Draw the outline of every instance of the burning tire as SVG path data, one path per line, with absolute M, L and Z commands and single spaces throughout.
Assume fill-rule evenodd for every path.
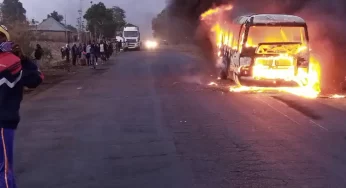
M 238 75 L 234 72 L 232 74 L 232 80 L 237 86 L 241 86 L 240 79 Z
M 226 80 L 228 78 L 228 74 L 229 73 L 225 72 L 225 70 L 221 70 L 219 74 L 219 75 L 222 80 Z

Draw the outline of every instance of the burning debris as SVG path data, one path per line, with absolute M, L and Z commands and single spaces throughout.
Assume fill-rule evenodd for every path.
M 212 86 L 218 86 L 218 84 L 214 82 L 211 82 L 207 85 Z

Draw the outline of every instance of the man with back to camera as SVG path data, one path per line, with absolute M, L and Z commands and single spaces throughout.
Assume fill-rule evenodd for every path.
M 0 149 L 0 188 L 16 188 L 15 177 L 14 179 L 13 156 L 13 150 L 14 134 L 20 120 L 19 111 L 21 102 L 23 98 L 23 91 L 24 87 L 35 88 L 43 81 L 43 75 L 38 69 L 35 63 L 23 55 L 19 46 L 17 45 L 13 46 L 13 44 L 10 40 L 10 36 L 6 27 L 1 25 L 0 28 L 0 136 L 1 140 Z

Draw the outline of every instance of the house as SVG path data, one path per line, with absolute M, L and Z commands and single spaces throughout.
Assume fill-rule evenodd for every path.
M 64 24 L 60 23 L 53 18 L 49 17 L 36 26 L 36 28 L 31 28 L 30 30 L 34 32 L 38 40 L 42 40 L 60 42 L 75 42 L 77 34 L 74 32 L 68 29 Z

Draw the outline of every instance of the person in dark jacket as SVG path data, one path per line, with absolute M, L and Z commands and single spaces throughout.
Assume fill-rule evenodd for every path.
M 64 59 L 65 59 L 66 54 L 64 53 L 66 52 L 65 47 L 61 47 L 60 50 L 61 54 L 61 58 Z
M 66 62 L 69 63 L 70 61 L 70 48 L 69 44 L 66 44 L 65 51 L 66 58 Z
M 112 56 L 114 50 L 113 49 L 113 44 L 111 42 L 108 47 L 109 51 L 109 56 Z
M 78 47 L 78 61 L 80 61 L 82 57 L 82 54 L 83 54 L 83 46 L 81 42 Z M 79 62 L 80 63 L 80 62 Z
M 14 134 L 20 121 L 19 111 L 21 102 L 23 98 L 23 91 L 24 87 L 35 88 L 43 81 L 43 74 L 38 69 L 35 63 L 22 55 L 21 51 L 18 45 L 13 46 L 13 45 L 10 41 L 10 36 L 5 26 L 0 26 L 0 138 L 0 187 L 9 188 L 15 188 L 16 186 L 14 175 L 13 160 L 13 152 Z
M 104 48 L 106 60 L 110 59 L 109 58 L 109 47 L 108 49 L 109 46 L 107 42 L 104 42 Z
M 69 73 L 70 71 L 70 67 L 71 69 L 70 64 L 70 60 L 71 50 L 69 44 L 66 44 L 65 51 L 66 58 L 65 61 L 65 68 L 66 68 Z
M 94 40 L 90 47 L 90 57 L 91 65 L 98 65 L 96 61 L 96 56 L 95 58 L 96 50 L 96 44 Z
M 98 62 L 98 58 L 101 56 L 100 53 L 100 45 L 99 44 L 95 44 L 95 58 L 96 64 Z
M 36 62 L 37 66 L 40 66 L 42 57 L 43 55 L 43 51 L 42 47 L 38 44 L 37 43 L 36 48 L 34 54 L 34 55 Z
M 76 66 L 77 58 L 78 54 L 79 56 L 78 48 L 76 44 L 75 43 L 72 47 L 71 54 L 72 52 L 72 62 L 73 66 Z

